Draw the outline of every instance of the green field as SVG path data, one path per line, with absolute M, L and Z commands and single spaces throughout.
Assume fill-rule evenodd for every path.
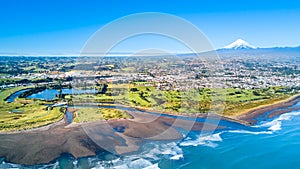
M 107 92 L 105 94 L 91 95 L 75 95 L 71 97 L 74 102 L 85 102 L 108 103 L 117 103 L 129 106 L 135 106 L 145 108 L 149 108 L 160 111 L 185 114 L 206 113 L 212 111 L 211 106 L 213 105 L 214 110 L 225 115 L 231 116 L 252 108 L 267 104 L 271 104 L 290 97 L 298 92 L 286 87 L 273 87 L 261 89 L 236 89 L 232 88 L 224 89 L 205 89 L 203 88 L 186 91 L 176 91 L 172 90 L 168 91 L 161 91 L 152 86 L 145 86 L 144 83 L 136 83 L 128 85 L 128 84 L 109 85 Z
M 168 113 L 192 115 L 202 113 L 207 113 L 213 111 L 229 117 L 259 106 L 271 104 L 290 97 L 298 92 L 286 87 L 273 87 L 262 89 L 236 89 L 232 88 L 224 89 L 211 89 L 203 88 L 186 91 L 173 91 L 175 90 L 165 91 L 157 90 L 154 86 L 150 86 L 146 83 L 136 83 L 132 84 L 109 84 L 107 90 L 104 94 L 93 94 L 67 95 L 63 101 L 71 101 L 75 104 L 88 103 L 96 103 L 112 105 L 115 104 L 121 104 L 127 106 L 132 106 L 141 108 L 145 108 Z M 8 103 L 4 100 L 14 92 L 27 88 L 25 87 L 18 87 L 7 89 L 0 91 L 0 131 L 8 131 L 23 130 L 46 125 L 62 119 L 64 115 L 64 111 L 57 108 L 51 110 L 43 105 L 47 102 L 41 101 L 36 101 L 28 99 L 17 99 L 12 103 Z M 85 122 L 99 120 L 119 119 L 132 117 L 124 111 L 115 109 L 97 108 L 79 108 L 76 114 L 75 122 Z
M 29 87 L 25 87 L 21 86 L 23 87 L 17 87 L 9 89 L 4 89 L 0 91 L 1 92 L 0 95 L 0 101 L 1 105 L 6 103 L 5 100 L 5 99 L 11 95 L 12 94 L 20 90 L 22 90 L 27 88 Z
M 4 99 L 15 92 L 19 90 L 25 89 L 25 87 L 16 87 L 18 88 L 7 89 L 0 92 L 0 131 L 12 131 L 29 129 L 50 124 L 59 120 L 63 118 L 63 114 L 58 107 L 50 110 L 45 106 L 42 105 L 43 103 L 39 101 L 28 100 L 22 99 L 17 99 L 12 103 L 7 103 Z
M 119 119 L 125 119 L 132 118 L 130 115 L 125 112 L 126 111 L 116 109 L 108 108 L 81 108 L 77 110 L 75 120 L 74 118 L 74 122 L 86 122 L 100 120 Z

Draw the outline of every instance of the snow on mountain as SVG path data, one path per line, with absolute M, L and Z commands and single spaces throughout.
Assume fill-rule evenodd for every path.
M 256 47 L 241 39 L 237 39 L 236 41 L 224 47 L 223 49 L 256 49 Z

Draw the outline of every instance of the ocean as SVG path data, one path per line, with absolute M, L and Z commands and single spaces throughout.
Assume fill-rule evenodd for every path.
M 97 169 L 107 168 L 126 169 L 141 169 L 139 168 L 154 169 L 160 168 L 163 169 L 255 169 L 300 169 L 300 163 L 299 157 L 300 153 L 300 111 L 293 111 L 274 118 L 262 121 L 251 127 L 235 125 L 229 129 L 216 131 L 208 135 L 201 134 L 200 132 L 189 132 L 181 141 L 151 141 L 142 146 L 139 153 L 126 156 L 118 156 L 107 153 L 101 153 L 96 156 L 82 158 L 75 160 L 69 155 L 65 154 L 51 164 L 31 166 L 25 166 L 5 162 L 3 158 L 0 161 L 0 168 L 41 169 L 86 169 L 90 168 Z M 300 107 L 299 103 L 292 107 Z

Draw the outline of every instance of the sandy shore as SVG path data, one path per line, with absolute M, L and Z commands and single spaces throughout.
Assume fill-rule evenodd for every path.
M 129 112 L 135 119 L 126 119 L 103 121 L 98 121 L 86 123 L 66 125 L 65 121 L 60 121 L 47 126 L 26 131 L 9 133 L 0 133 L 0 157 L 5 157 L 6 161 L 15 163 L 28 165 L 48 163 L 60 157 L 64 153 L 68 153 L 76 158 L 96 155 L 97 152 L 103 151 L 107 151 L 122 155 L 138 151 L 140 147 L 145 141 L 158 140 L 178 140 L 182 139 L 182 135 L 177 129 L 178 127 L 188 130 L 200 130 L 204 127 L 203 123 L 162 116 L 146 113 Z M 205 125 L 205 129 L 210 130 L 225 128 L 224 126 Z
M 182 134 L 176 129 L 181 128 L 188 131 L 192 130 L 199 131 L 204 129 L 207 130 L 224 129 L 228 126 L 218 126 L 211 124 L 205 124 L 201 122 L 197 122 L 183 118 L 176 118 L 168 116 L 161 116 L 158 112 L 157 114 L 147 113 L 147 111 L 154 111 L 147 109 L 142 109 L 142 112 L 128 111 L 135 118 L 131 119 L 124 119 L 104 121 L 99 121 L 84 123 L 74 123 L 67 125 L 64 120 L 54 123 L 50 125 L 34 129 L 18 132 L 4 133 L 0 133 L 0 157 L 5 157 L 5 160 L 10 162 L 27 165 L 48 163 L 60 157 L 64 153 L 68 153 L 76 158 L 96 155 L 97 152 L 106 151 L 112 152 L 121 155 L 139 151 L 140 146 L 146 141 L 157 140 L 178 140 L 182 139 Z M 261 106 L 250 110 L 234 117 L 224 117 L 216 115 L 205 114 L 197 115 L 198 118 L 214 118 L 232 121 L 249 125 L 256 123 L 255 118 L 269 111 L 275 110 L 265 118 L 272 118 L 281 114 L 294 110 L 296 108 L 288 108 L 300 101 L 300 94 L 290 98 L 271 105 Z M 176 117 L 176 114 L 170 114 Z
M 243 121 L 244 121 L 250 125 L 251 125 L 257 122 L 257 120 L 255 120 L 255 118 L 267 112 L 272 111 L 274 110 L 275 111 L 270 114 L 269 114 L 267 118 L 272 118 L 279 115 L 295 110 L 300 110 L 296 108 L 287 108 L 289 107 L 294 105 L 299 102 L 300 102 L 300 94 L 298 94 L 284 100 L 279 101 L 273 104 L 268 105 L 264 105 L 247 110 L 242 112 L 238 115 L 230 117 L 230 118 L 237 119 Z M 279 109 L 280 108 L 285 108 L 287 109 L 281 110 L 277 110 L 275 109 Z

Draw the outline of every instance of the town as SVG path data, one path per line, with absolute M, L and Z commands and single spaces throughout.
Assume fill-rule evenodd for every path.
M 176 90 L 181 91 L 193 88 L 209 88 L 218 86 L 224 88 L 251 89 L 266 88 L 274 86 L 283 86 L 293 88 L 300 88 L 300 67 L 299 61 L 293 57 L 287 58 L 283 62 L 281 58 L 266 58 L 254 56 L 250 57 L 233 57 L 221 58 L 212 65 L 208 65 L 208 63 L 196 57 L 191 56 L 179 57 L 174 58 L 170 57 L 157 56 L 153 57 L 66 57 L 21 57 L 16 56 L 12 57 L 0 57 L 0 88 L 6 88 L 25 85 L 37 85 L 56 84 L 61 83 L 65 85 L 72 85 L 76 86 L 75 83 L 84 81 L 85 85 L 93 85 L 101 83 L 115 83 L 146 82 L 145 85 L 152 86 L 159 90 Z

